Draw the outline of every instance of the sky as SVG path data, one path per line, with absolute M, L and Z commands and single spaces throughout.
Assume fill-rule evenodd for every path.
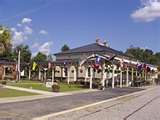
M 160 0 L 0 0 L 0 24 L 8 27 L 11 29 L 13 37 L 12 42 L 14 47 L 20 44 L 25 44 L 29 45 L 31 50 L 32 50 L 33 56 L 37 54 L 38 51 L 42 52 L 46 54 L 50 54 L 59 52 L 62 46 L 66 44 L 70 46 L 70 48 L 75 48 L 87 44 L 94 43 L 97 37 L 102 40 L 107 41 L 112 48 L 122 51 L 124 51 L 131 46 L 151 49 L 156 52 L 160 52 Z

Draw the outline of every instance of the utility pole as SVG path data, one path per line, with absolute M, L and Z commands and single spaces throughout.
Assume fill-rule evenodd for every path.
M 18 79 L 19 81 L 21 76 L 20 65 L 20 60 L 21 52 L 22 51 L 18 50 L 18 66 L 17 64 L 18 68 Z

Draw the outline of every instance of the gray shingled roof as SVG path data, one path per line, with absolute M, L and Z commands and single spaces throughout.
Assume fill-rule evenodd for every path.
M 104 46 L 97 43 L 94 43 L 80 47 L 68 50 L 69 51 L 61 52 L 54 55 L 63 54 L 78 53 L 95 52 L 107 52 L 118 55 L 123 55 L 124 56 L 125 55 L 126 56 L 123 52 L 113 49 L 109 47 Z

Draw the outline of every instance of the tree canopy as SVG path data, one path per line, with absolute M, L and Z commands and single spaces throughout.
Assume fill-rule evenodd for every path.
M 38 52 L 38 54 L 34 57 L 33 57 L 32 61 L 37 62 L 46 62 L 47 60 L 47 56 L 44 54 L 40 52 Z
M 70 50 L 69 46 L 66 44 L 64 44 L 61 49 L 62 53 L 63 52 Z
M 0 56 L 5 56 L 5 58 L 10 51 L 11 53 L 11 35 L 12 37 L 11 32 L 9 29 L 9 28 L 2 26 L 0 26 Z
M 127 49 L 125 53 L 130 57 L 141 61 L 141 62 L 145 62 L 149 64 L 159 65 L 160 63 L 160 53 L 154 53 L 152 50 L 148 49 L 144 49 L 137 47 L 133 48 L 135 47 Z
M 26 45 L 20 44 L 22 45 L 19 45 L 15 48 L 14 49 L 12 55 L 12 59 L 16 59 L 17 61 L 18 57 L 17 59 L 18 55 L 18 51 L 20 50 L 21 54 L 21 62 L 24 62 L 29 63 L 31 60 L 31 56 L 32 54 L 30 50 L 28 45 Z

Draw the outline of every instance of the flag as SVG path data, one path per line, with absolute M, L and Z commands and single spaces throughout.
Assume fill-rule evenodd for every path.
M 98 56 L 96 56 L 96 63 L 98 64 L 100 62 L 101 58 Z
M 33 62 L 32 69 L 34 72 L 36 68 L 37 67 L 37 63 L 35 62 Z

